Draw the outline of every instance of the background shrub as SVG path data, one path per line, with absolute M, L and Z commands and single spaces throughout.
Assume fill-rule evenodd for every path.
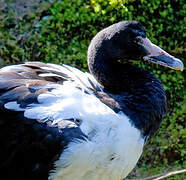
M 16 12 L 11 9 L 5 10 L 0 9 L 0 62 L 2 65 L 28 61 L 38 61 L 69 64 L 77 67 L 83 70 L 87 70 L 86 55 L 87 49 L 91 39 L 99 30 L 116 22 L 124 20 L 138 20 L 146 27 L 147 35 L 153 42 L 183 60 L 185 59 L 185 44 L 184 39 L 186 35 L 184 31 L 185 25 L 186 5 L 183 0 L 153 0 L 149 1 L 141 0 L 65 0 L 49 2 L 45 1 L 39 4 L 34 11 L 27 13 L 17 19 Z M 184 73 L 164 68 L 157 65 L 146 65 L 142 63 L 137 63 L 138 66 L 151 70 L 162 80 L 167 95 L 169 108 L 169 114 L 164 120 L 158 133 L 151 141 L 148 145 L 139 163 L 139 167 L 143 166 L 147 163 L 154 167 L 161 163 L 165 165 L 180 164 L 184 166 L 184 158 L 186 154 L 184 141 L 186 133 L 184 121 L 186 118 L 186 105 L 184 95 Z

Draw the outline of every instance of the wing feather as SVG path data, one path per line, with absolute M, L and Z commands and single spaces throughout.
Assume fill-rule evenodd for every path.
M 77 139 L 86 140 L 86 135 L 81 130 L 71 117 L 71 115 L 65 115 L 68 119 L 59 118 L 59 114 L 57 110 L 53 111 L 51 106 L 55 105 L 56 102 L 63 100 L 58 89 L 68 92 L 68 90 L 63 89 L 64 84 L 65 84 L 75 90 L 82 91 L 81 89 L 77 89 L 83 85 L 78 85 L 74 78 L 73 73 L 65 67 L 37 62 L 32 62 L 19 65 L 8 66 L 0 69 L 0 117 L 0 140 L 1 144 L 0 153 L 0 171 L 1 175 L 5 175 L 7 179 L 14 179 L 15 173 L 17 179 L 23 180 L 24 179 L 48 179 L 48 173 L 53 167 L 54 161 L 58 159 L 65 148 L 67 147 L 68 143 Z M 25 115 L 29 113 L 29 117 Z M 67 85 L 72 83 L 72 86 Z

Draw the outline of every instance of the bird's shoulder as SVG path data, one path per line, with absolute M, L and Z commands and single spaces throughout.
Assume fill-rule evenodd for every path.
M 48 64 L 40 62 L 28 62 L 23 64 L 17 65 L 11 65 L 0 69 L 0 106 L 5 108 L 7 103 L 18 103 L 17 110 L 21 110 L 21 108 L 24 108 L 34 103 L 35 104 L 39 103 L 38 101 L 39 95 L 46 94 L 51 97 L 51 91 L 55 89 L 64 89 L 64 91 L 69 90 L 80 91 L 84 93 L 88 93 L 90 94 L 99 89 L 100 90 L 101 88 L 95 79 L 89 73 L 85 73 L 75 68 L 65 65 Z M 53 96 L 56 93 L 53 91 Z M 59 93 L 55 95 L 61 95 Z

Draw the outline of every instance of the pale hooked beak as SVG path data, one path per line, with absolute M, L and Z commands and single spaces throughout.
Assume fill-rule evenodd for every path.
M 149 55 L 144 56 L 143 59 L 149 61 L 153 63 L 159 64 L 163 66 L 168 67 L 175 70 L 179 70 L 183 71 L 184 67 L 182 61 L 172 56 L 159 47 L 154 44 L 147 38 L 140 38 L 140 40 L 139 44 L 143 46 L 146 50 L 148 54 Z

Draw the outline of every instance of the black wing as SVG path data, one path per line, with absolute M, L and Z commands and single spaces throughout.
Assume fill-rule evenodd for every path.
M 20 65 L 10 66 L 1 69 L 0 72 L 0 144 L 0 175 L 6 177 L 7 180 L 11 179 L 28 180 L 38 180 L 36 179 L 47 180 L 49 171 L 54 168 L 53 164 L 59 157 L 69 142 L 73 141 L 74 138 L 87 139 L 78 126 L 74 123 L 73 119 L 63 120 L 57 123 L 53 124 L 53 119 L 42 120 L 36 119 L 29 119 L 24 116 L 24 108 L 33 103 L 38 103 L 38 95 L 51 91 L 51 89 L 47 86 L 51 84 L 62 84 L 66 81 L 74 81 L 67 74 L 60 71 L 60 69 L 55 69 L 52 65 L 38 62 L 33 62 Z M 15 101 L 19 105 L 20 109 L 13 111 L 6 108 L 6 104 Z

